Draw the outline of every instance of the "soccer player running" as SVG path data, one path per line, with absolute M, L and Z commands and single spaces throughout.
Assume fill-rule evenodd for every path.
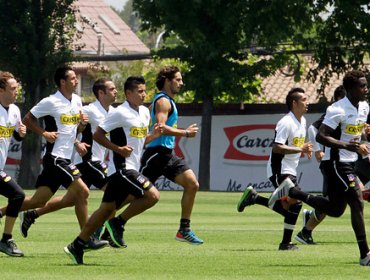
M 317 141 L 323 145 L 331 148 L 331 159 L 323 164 L 323 168 L 327 176 L 328 182 L 328 197 L 315 196 L 301 191 L 288 179 L 274 191 L 270 198 L 269 203 L 274 203 L 279 199 L 286 196 L 301 200 L 319 211 L 333 217 L 340 217 L 344 212 L 348 203 L 350 208 L 352 227 L 354 231 L 360 253 L 360 265 L 365 266 L 370 266 L 370 254 L 367 241 L 363 213 L 363 200 L 360 186 L 356 183 L 357 179 L 357 175 L 355 171 L 355 164 L 358 158 L 358 154 L 365 155 L 369 153 L 369 147 L 365 144 L 361 144 L 361 140 L 366 140 L 366 135 L 365 131 L 367 118 L 369 111 L 369 107 L 366 101 L 368 90 L 366 77 L 362 71 L 354 70 L 346 73 L 343 79 L 343 85 L 347 91 L 347 96 L 328 107 L 326 114 L 317 136 Z M 340 136 L 336 138 L 332 137 L 334 130 L 339 126 L 341 131 Z
M 199 188 L 199 183 L 194 173 L 188 166 L 184 159 L 177 157 L 173 152 L 175 145 L 175 137 L 195 137 L 199 127 L 195 124 L 190 125 L 185 129 L 177 129 L 178 113 L 174 99 L 175 95 L 179 93 L 183 85 L 182 75 L 178 67 L 174 66 L 167 66 L 160 70 L 157 76 L 156 85 L 160 92 L 156 94 L 150 108 L 152 124 L 157 122 L 163 129 L 163 134 L 158 138 L 148 144 L 141 160 L 141 165 L 140 172 L 144 175 L 153 183 L 162 175 L 174 182 L 182 186 L 184 190 L 181 202 L 181 213 L 180 226 L 175 238 L 179 241 L 187 242 L 191 244 L 198 245 L 203 244 L 203 240 L 198 237 L 190 228 L 190 220 L 195 199 L 196 194 Z
M 307 112 L 308 106 L 308 100 L 307 96 L 302 88 L 292 88 L 287 94 L 286 101 L 289 111 L 283 118 L 279 120 L 275 129 L 275 135 L 273 144 L 267 167 L 267 173 L 270 180 L 276 190 L 288 177 L 294 185 L 298 187 L 297 182 L 297 167 L 302 153 L 306 154 L 310 159 L 312 155 L 312 143 L 305 143 L 306 131 L 306 120 L 303 115 Z M 284 228 L 282 241 L 279 246 L 279 250 L 298 250 L 297 246 L 291 242 L 293 232 L 302 206 L 301 202 L 294 199 L 288 198 L 269 204 L 269 199 L 261 196 L 249 185 L 245 190 L 237 206 L 237 211 L 242 212 L 246 206 L 254 204 L 259 204 L 270 208 L 284 217 Z
M 322 167 L 323 162 L 330 159 L 330 148 L 320 145 L 316 140 L 316 136 L 319 128 L 324 120 L 325 114 L 323 114 L 319 119 L 309 126 L 308 131 L 308 137 L 309 141 L 313 144 L 313 149 L 316 159 L 320 164 L 320 169 L 322 173 L 323 177 L 323 188 L 322 192 L 323 196 L 327 196 L 327 177 Z M 325 219 L 326 215 L 325 213 L 320 213 L 319 211 L 303 209 L 303 227 L 300 232 L 296 235 L 295 239 L 303 244 L 311 245 L 316 244 L 313 239 L 312 235 L 312 231 Z M 346 93 L 345 88 L 341 85 L 335 89 L 333 98 L 335 102 L 345 97 Z M 337 127 L 335 133 L 340 133 Z
M 111 79 L 105 78 L 99 78 L 93 85 L 92 90 L 97 100 L 83 107 L 83 113 L 87 115 L 89 122 L 86 127 L 82 132 L 82 137 L 81 141 L 76 139 L 74 143 L 76 151 L 73 162 L 82 174 L 81 178 L 89 188 L 93 185 L 98 188 L 104 190 L 107 183 L 107 165 L 104 163 L 106 151 L 104 147 L 94 141 L 92 135 L 99 123 L 101 123 L 107 115 L 109 111 L 113 109 L 111 105 L 116 100 L 117 90 Z M 72 196 L 62 195 L 51 199 L 44 207 L 36 209 L 29 210 L 22 213 L 23 217 L 21 224 L 21 229 L 23 236 L 27 237 L 29 229 L 36 219 L 43 215 L 66 207 L 70 207 L 74 205 L 74 199 Z M 103 247 L 104 243 L 96 240 L 92 235 L 88 247 L 96 249 L 94 245 L 99 244 Z
M 149 110 L 143 104 L 146 93 L 145 81 L 143 77 L 138 77 L 134 76 L 127 79 L 124 86 L 126 101 L 108 114 L 105 120 L 98 126 L 94 135 L 94 140 L 103 146 L 113 151 L 113 157 L 109 163 L 109 173 L 114 172 L 108 179 L 108 183 L 102 199 L 100 207 L 92 214 L 87 223 L 78 236 L 73 242 L 64 248 L 65 253 L 68 254 L 75 264 L 83 264 L 83 249 L 91 234 L 104 223 L 109 232 L 112 241 L 119 247 L 126 247 L 123 237 L 124 226 L 129 219 L 143 212 L 153 206 L 158 202 L 160 194 L 154 185 L 144 176 L 138 172 L 140 165 L 140 158 L 145 144 L 160 136 L 160 127 L 156 125 L 151 134 L 147 134 L 150 120 Z M 112 213 L 126 205 L 129 204 L 125 210 L 115 218 L 108 220 Z M 108 132 L 110 135 L 110 140 L 105 136 Z
M 25 254 L 18 248 L 12 237 L 12 233 L 17 216 L 23 202 L 25 195 L 21 187 L 16 182 L 16 181 L 3 171 L 5 164 L 12 136 L 18 141 L 22 141 L 26 134 L 26 128 L 21 121 L 20 109 L 13 103 L 15 102 L 18 90 L 18 83 L 12 74 L 8 72 L 0 72 L 0 154 L 0 194 L 9 199 L 6 213 L 2 212 L 6 215 L 3 234 L 0 243 L 0 251 L 10 256 L 21 257 Z
M 64 199 L 72 200 L 75 207 L 75 212 L 81 229 L 85 224 L 88 217 L 88 200 L 89 190 L 80 177 L 81 175 L 75 165 L 71 164 L 71 160 L 74 144 L 78 129 L 83 130 L 88 123 L 88 119 L 86 115 L 82 114 L 82 103 L 80 97 L 74 93 L 78 83 L 75 73 L 71 67 L 67 66 L 62 66 L 57 69 L 54 76 L 54 80 L 59 90 L 54 94 L 44 98 L 29 111 L 24 118 L 24 124 L 34 132 L 45 138 L 47 142 L 45 154 L 43 158 L 43 169 L 37 179 L 36 186 L 36 190 L 33 196 L 27 196 L 22 204 L 21 211 L 43 207 L 56 192 L 61 185 L 68 189 Z M 33 223 L 35 219 L 25 219 L 24 212 L 20 212 L 20 224 L 29 223 Z M 44 116 L 45 128 L 41 127 L 37 121 Z

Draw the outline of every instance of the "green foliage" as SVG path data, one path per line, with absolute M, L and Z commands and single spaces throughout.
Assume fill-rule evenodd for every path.
M 87 252 L 84 258 L 86 265 L 76 267 L 63 251 L 63 247 L 72 241 L 80 233 L 73 206 L 42 216 L 31 227 L 26 240 L 20 234 L 17 220 L 13 235 L 19 247 L 26 255 L 22 258 L 12 258 L 1 253 L 1 280 L 24 279 L 87 280 L 115 279 L 154 279 L 158 280 L 181 279 L 227 280 L 232 279 L 305 279 L 309 280 L 334 279 L 367 279 L 369 272 L 367 268 L 359 266 L 359 258 L 358 249 L 351 225 L 349 207 L 341 218 L 328 218 L 312 233 L 317 245 L 299 245 L 300 251 L 290 252 L 277 250 L 282 237 L 283 223 L 282 217 L 267 208 L 259 205 L 249 207 L 242 213 L 236 212 L 236 204 L 242 193 L 198 192 L 192 219 L 192 229 L 205 241 L 204 245 L 194 246 L 175 241 L 174 237 L 177 229 L 180 217 L 180 203 L 182 192 L 172 191 L 161 191 L 161 201 L 152 208 L 132 219 L 126 224 L 124 235 L 128 247 L 124 249 L 105 248 L 101 250 Z M 103 194 L 99 191 L 91 191 L 89 199 L 89 214 L 98 208 Z M 299 231 L 302 220 L 300 216 L 293 237 Z M 365 214 L 370 210 L 370 204 L 365 201 Z M 0 201 L 3 205 L 8 202 L 2 195 Z M 66 191 L 58 191 L 55 195 L 63 195 Z M 266 198 L 269 194 L 260 194 Z M 34 193 L 29 190 L 28 195 Z
M 71 60 L 71 46 L 74 34 L 74 26 L 75 20 L 72 4 L 75 0 L 38 1 L 16 0 L 9 1 L 5 0 L 0 0 L 0 10 L 3 11 L 0 20 L 0 32 L 2 39 L 0 42 L 0 69 L 12 72 L 19 78 L 26 93 L 25 98 L 27 108 L 32 107 L 40 96 L 35 92 L 38 87 L 42 94 L 46 94 L 44 91 L 48 84 L 47 80 L 52 76 L 57 65 Z

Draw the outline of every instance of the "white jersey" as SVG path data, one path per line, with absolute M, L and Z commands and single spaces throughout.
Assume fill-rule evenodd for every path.
M 367 118 L 369 111 L 369 106 L 366 101 L 359 102 L 358 109 L 354 107 L 347 97 L 345 97 L 328 107 L 326 113 L 323 123 L 329 127 L 335 130 L 339 126 L 341 131 L 339 140 L 346 142 L 350 142 L 352 140 L 361 141 L 361 135 L 365 126 Z M 339 149 L 339 162 L 355 162 L 358 158 L 357 153 L 344 149 Z
M 138 171 L 140 166 L 140 159 L 142 154 L 150 120 L 150 114 L 148 109 L 144 106 L 139 106 L 139 112 L 131 108 L 128 102 L 126 101 L 111 112 L 109 112 L 106 118 L 99 126 L 105 131 L 110 133 L 110 141 L 119 146 L 123 146 L 128 145 L 133 147 L 133 151 L 129 157 L 125 158 L 114 152 L 113 153 L 113 158 L 110 158 L 108 170 L 109 170 L 109 175 L 115 173 L 119 168 L 133 169 Z
M 1 152 L 0 159 L 0 170 L 3 170 L 5 165 L 8 153 L 8 150 L 14 131 L 18 131 L 19 127 L 19 121 L 21 120 L 20 111 L 18 107 L 14 104 L 10 104 L 7 111 L 3 106 L 0 105 L 0 154 Z
M 80 119 L 80 111 L 82 111 L 82 104 L 81 99 L 77 94 L 72 94 L 72 99 L 70 100 L 64 97 L 60 91 L 57 91 L 56 93 L 48 97 L 44 98 L 30 110 L 31 114 L 37 118 L 45 117 L 44 119 L 46 131 L 57 131 L 59 134 L 54 144 L 48 142 L 46 148 L 46 153 L 50 153 L 54 156 L 67 159 L 71 159 L 74 147 L 74 143 L 77 133 L 77 129 Z
M 302 115 L 301 122 L 298 121 L 292 112 L 288 112 L 277 124 L 275 131 L 275 135 L 274 142 L 277 143 L 295 147 L 301 147 L 305 144 L 306 130 L 306 120 Z M 295 176 L 297 175 L 296 169 L 298 165 L 301 153 L 287 154 L 278 154 L 271 151 L 267 167 L 267 175 L 269 179 L 273 174 L 287 174 Z
M 96 101 L 87 105 L 83 107 L 83 113 L 88 114 L 89 122 L 90 126 L 86 127 L 86 128 L 83 132 L 83 136 L 81 141 L 91 143 L 91 161 L 99 161 L 104 162 L 106 153 L 106 148 L 94 141 L 92 137 L 97 127 L 106 117 L 110 111 L 115 108 L 110 105 L 107 112 L 98 100 Z M 76 164 L 82 163 L 82 159 L 78 153 L 75 153 L 74 162 Z M 89 129 L 89 131 L 85 130 Z

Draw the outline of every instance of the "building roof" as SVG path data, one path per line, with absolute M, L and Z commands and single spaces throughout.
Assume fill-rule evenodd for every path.
M 306 78 L 309 69 L 310 63 L 310 57 L 303 57 L 304 63 L 306 65 L 302 75 L 301 76 L 302 78 L 300 82 L 294 81 L 294 77 L 288 74 L 282 70 L 277 71 L 269 77 L 263 79 L 262 84 L 262 94 L 258 97 L 258 101 L 265 103 L 285 103 L 285 99 L 288 92 L 291 88 L 296 87 L 302 87 L 305 91 L 309 99 L 309 103 L 314 104 L 319 102 L 320 98 L 324 98 L 329 102 L 331 101 L 334 91 L 338 86 L 342 84 L 343 75 L 333 75 L 330 80 L 324 91 L 324 95 L 319 95 L 318 90 L 320 88 L 321 84 L 319 77 L 317 78 L 315 82 L 309 81 Z
M 76 26 L 78 33 L 78 37 L 75 41 L 75 44 L 82 46 L 80 50 L 76 50 L 74 54 L 88 56 L 99 55 L 116 55 L 140 53 L 147 54 L 151 52 L 140 39 L 135 34 L 125 22 L 113 11 L 111 7 L 102 0 L 79 0 L 75 2 L 78 9 L 76 16 L 77 22 Z M 99 49 L 99 41 L 101 41 Z

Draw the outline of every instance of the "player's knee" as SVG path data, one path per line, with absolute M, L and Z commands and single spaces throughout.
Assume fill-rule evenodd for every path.
M 150 188 L 152 189 L 148 192 L 147 197 L 148 203 L 152 206 L 156 204 L 159 200 L 160 198 L 160 194 L 158 190 L 153 188 Z

